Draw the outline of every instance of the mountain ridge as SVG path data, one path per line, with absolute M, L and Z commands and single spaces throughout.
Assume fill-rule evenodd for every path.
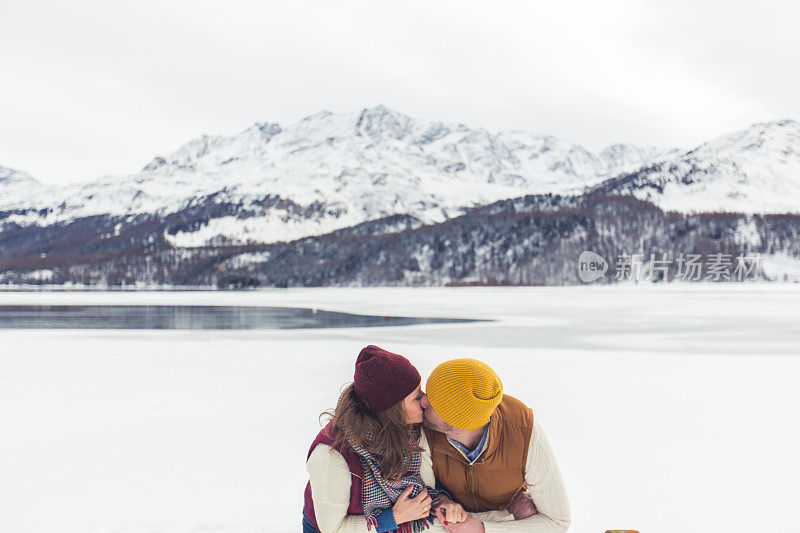
M 236 217 L 210 223 L 201 234 L 174 236 L 174 245 L 196 245 L 207 236 L 271 242 L 319 234 L 395 214 L 409 215 L 427 222 L 438 222 L 463 213 L 464 209 L 523 194 L 572 191 L 624 169 L 632 169 L 669 150 L 613 144 L 597 155 L 574 143 L 549 136 L 516 131 L 492 133 L 483 128 L 410 117 L 381 105 L 347 113 L 318 112 L 285 127 L 275 122 L 257 122 L 234 135 L 202 135 L 148 161 L 139 172 L 121 177 L 107 176 L 82 185 L 43 189 L 38 197 L 0 197 L 0 210 L 15 211 L 14 223 L 44 225 L 100 215 L 118 216 L 151 213 L 166 216 L 211 196 L 248 207 L 258 215 L 252 220 Z M 275 204 L 268 211 L 257 207 L 275 196 L 299 206 L 313 207 L 313 217 L 305 218 L 300 210 L 287 210 Z
M 555 137 L 516 130 L 493 133 L 483 128 L 410 117 L 381 105 L 345 113 L 318 112 L 286 126 L 271 121 L 259 121 L 232 135 L 201 135 L 146 162 L 139 172 L 123 176 L 106 176 L 89 183 L 59 188 L 44 185 L 12 168 L 0 195 L 0 229 L 11 224 L 46 226 L 97 216 L 132 217 L 148 214 L 163 218 L 191 209 L 192 224 L 165 224 L 164 236 L 173 247 L 203 246 L 213 242 L 282 242 L 335 231 L 395 215 L 409 216 L 423 224 L 442 222 L 481 205 L 529 194 L 580 194 L 597 192 L 610 195 L 631 195 L 669 210 L 685 212 L 733 211 L 751 213 L 800 212 L 800 125 L 792 119 L 758 123 L 683 151 L 613 143 L 597 153 Z
M 763 213 L 800 212 L 800 123 L 790 118 L 756 123 L 747 128 L 715 138 L 687 151 L 645 166 L 640 169 L 611 178 L 586 190 L 614 194 L 632 195 L 640 199 L 654 202 L 664 209 L 683 212 L 738 212 Z

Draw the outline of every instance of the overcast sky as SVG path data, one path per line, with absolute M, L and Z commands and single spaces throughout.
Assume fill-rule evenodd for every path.
M 227 1 L 223 2 L 139 0 L 135 2 L 0 0 L 0 165 L 22 170 L 46 183 L 82 182 L 103 175 L 133 173 L 151 160 L 202 134 L 233 134 L 258 121 L 290 123 L 322 110 L 345 112 L 380 104 L 412 116 L 485 127 L 491 131 L 516 129 L 555 135 L 596 150 L 614 142 L 687 147 L 757 122 L 800 117 L 799 2 L 776 0 L 765 3 L 709 0 L 525 2 L 419 1 Z

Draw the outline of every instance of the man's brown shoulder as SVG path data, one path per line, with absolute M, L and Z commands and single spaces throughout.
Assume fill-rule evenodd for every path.
M 505 423 L 516 425 L 528 429 L 532 429 L 534 418 L 532 409 L 516 398 L 505 393 L 498 407 L 498 409 Z

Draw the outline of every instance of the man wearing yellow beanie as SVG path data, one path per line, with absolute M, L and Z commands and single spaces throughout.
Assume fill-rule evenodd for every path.
M 568 528 L 571 520 L 569 506 L 563 482 L 550 446 L 540 426 L 534 420 L 532 410 L 516 399 L 504 393 L 501 380 L 489 366 L 475 359 L 463 358 L 444 362 L 434 369 L 426 382 L 426 394 L 422 399 L 424 414 L 423 465 L 432 468 L 437 481 L 437 488 L 444 490 L 470 514 L 465 518 L 436 513 L 449 533 L 513 532 L 564 533 Z M 439 498 L 446 501 L 447 496 L 441 493 Z

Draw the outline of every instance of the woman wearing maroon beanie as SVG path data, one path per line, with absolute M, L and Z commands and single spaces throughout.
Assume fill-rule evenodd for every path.
M 310 480 L 306 487 L 303 514 L 303 533 L 366 532 L 374 528 L 379 533 L 397 530 L 401 533 L 416 533 L 424 530 L 432 524 L 438 502 L 435 491 L 423 482 L 420 471 L 420 442 L 423 413 L 421 406 L 420 374 L 405 357 L 371 345 L 361 350 L 355 364 L 354 382 L 346 387 L 333 411 L 325 411 L 330 420 L 312 443 L 306 462 Z

